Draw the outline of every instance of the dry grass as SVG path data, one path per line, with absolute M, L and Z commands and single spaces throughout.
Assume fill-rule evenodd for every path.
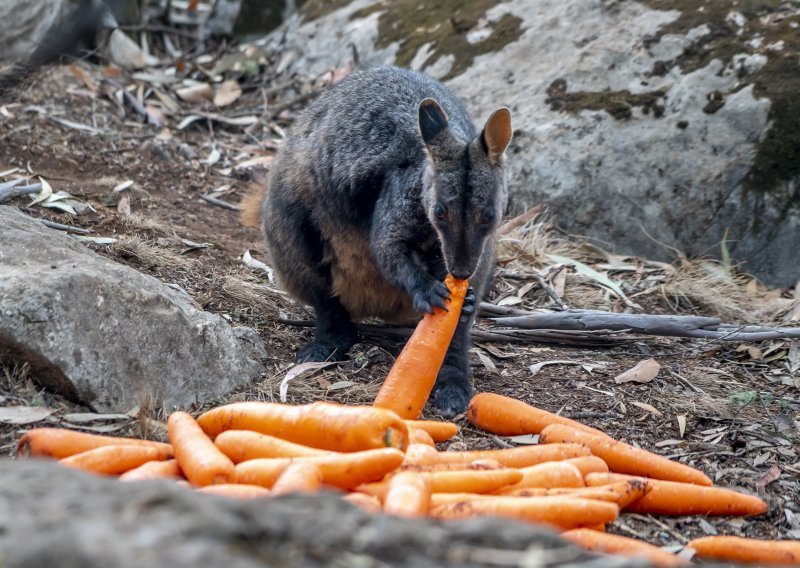
M 144 268 L 151 270 L 190 270 L 197 262 L 167 248 L 150 245 L 146 240 L 134 235 L 122 235 L 112 246 L 111 250 L 126 260 L 134 260 Z
M 170 234 L 170 230 L 151 217 L 138 213 L 133 213 L 123 218 L 123 222 L 127 228 L 133 231 L 140 231 L 153 234 L 164 235 Z

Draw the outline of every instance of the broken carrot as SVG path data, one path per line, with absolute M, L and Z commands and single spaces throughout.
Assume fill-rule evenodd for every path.
M 427 420 L 404 420 L 410 429 L 415 428 L 423 430 L 429 433 L 435 442 L 443 442 L 448 440 L 455 436 L 458 432 L 458 426 L 451 422 L 446 422 Z
M 409 444 L 422 444 L 430 446 L 435 448 L 435 442 L 428 432 L 424 430 L 416 428 L 409 428 Z
M 409 518 L 421 517 L 427 515 L 430 507 L 431 485 L 429 480 L 424 474 L 413 472 L 400 472 L 393 476 L 388 485 L 388 489 L 383 504 L 383 509 L 385 513 L 397 516 Z
M 485 431 L 504 436 L 511 436 L 541 433 L 543 429 L 552 424 L 561 424 L 606 437 L 605 433 L 575 421 L 533 406 L 512 398 L 492 393 L 480 393 L 472 398 L 468 406 L 467 417 L 470 423 Z
M 375 399 L 374 406 L 391 410 L 404 419 L 418 419 L 430 395 L 458 323 L 466 291 L 469 285 L 468 281 L 455 279 L 452 275 L 448 275 L 444 281 L 450 292 L 450 299 L 446 301 L 447 309 L 435 307 L 433 314 L 425 314 L 392 366 Z
M 117 446 L 126 445 L 153 447 L 160 448 L 171 452 L 173 448 L 168 444 L 140 439 L 108 436 L 93 434 L 58 428 L 37 428 L 27 431 L 19 440 L 17 450 L 17 457 L 48 457 L 60 459 L 101 447 L 111 445 Z
M 296 457 L 326 455 L 332 453 L 329 451 L 312 448 L 284 440 L 276 437 L 247 430 L 226 430 L 218 435 L 214 440 L 214 444 L 236 464 L 250 459 L 263 458 Z
M 271 488 L 278 477 L 289 464 L 298 461 L 308 462 L 317 466 L 320 470 L 324 484 L 345 489 L 351 489 L 360 485 L 381 479 L 388 473 L 398 468 L 403 458 L 403 453 L 395 449 L 387 448 L 321 456 L 290 458 L 262 458 L 245 461 L 236 465 L 236 482 L 253 484 Z
M 431 507 L 431 516 L 441 520 L 463 519 L 478 516 L 489 515 L 513 518 L 539 524 L 548 524 L 564 530 L 611 522 L 617 518 L 619 510 L 615 504 L 596 500 L 570 498 L 561 496 L 521 498 L 498 496 L 491 498 L 485 498 L 468 501 L 438 505 Z
M 705 474 L 694 468 L 668 459 L 650 452 L 610 438 L 604 435 L 600 436 L 559 424 L 555 424 L 545 428 L 540 435 L 539 441 L 544 444 L 557 443 L 569 443 L 582 444 L 590 449 L 592 453 L 605 461 L 612 472 L 624 473 L 657 479 L 690 483 L 709 487 L 713 483 Z
M 225 483 L 231 483 L 235 478 L 234 463 L 219 450 L 201 428 L 193 417 L 185 412 L 179 411 L 171 414 L 167 421 L 169 437 L 174 449 L 176 461 L 188 480 L 195 486 L 204 486 Z
M 747 563 L 788 565 L 795 565 L 800 564 L 800 541 L 759 540 L 732 536 L 711 536 L 691 540 L 686 546 L 696 551 L 696 557 L 716 560 Z
M 525 467 L 547 462 L 564 460 L 571 458 L 590 455 L 590 450 L 583 446 L 575 444 L 556 444 L 523 446 L 506 449 L 470 451 L 458 452 L 439 452 L 427 446 L 414 444 L 410 446 L 406 454 L 406 463 L 420 465 L 438 463 L 470 462 L 483 459 L 493 459 L 508 467 Z
M 182 474 L 176 460 L 172 459 L 161 461 L 150 461 L 143 464 L 138 467 L 128 470 L 119 477 L 119 481 L 138 481 L 156 479 L 161 479 L 182 478 Z
M 121 445 L 119 446 L 102 446 L 61 459 L 59 463 L 72 468 L 103 475 L 118 475 L 153 460 L 164 460 L 170 457 L 168 448 L 133 445 Z
M 354 492 L 346 494 L 341 498 L 346 501 L 347 501 L 368 513 L 377 514 L 382 512 L 382 504 L 376 497 L 359 492 Z
M 522 479 L 522 473 L 515 469 L 508 469 L 480 470 L 424 471 L 416 472 L 405 470 L 394 475 L 388 479 L 377 482 L 360 485 L 357 489 L 362 492 L 373 495 L 384 501 L 395 475 L 402 473 L 415 473 L 424 477 L 429 481 L 432 493 L 488 493 L 513 484 Z
M 608 534 L 587 528 L 580 528 L 566 531 L 561 534 L 562 538 L 589 551 L 633 557 L 646 558 L 653 566 L 666 567 L 680 566 L 688 564 L 684 559 L 645 542 L 614 534 Z
M 404 450 L 408 443 L 408 428 L 403 420 L 388 410 L 367 406 L 350 406 L 327 402 L 319 402 L 303 405 L 291 405 L 261 402 L 240 402 L 221 406 L 206 412 L 198 418 L 198 422 L 205 432 L 213 438 L 226 430 L 250 430 L 276 437 L 313 448 L 343 452 L 350 452 L 380 448 L 395 448 Z
M 644 514 L 685 515 L 727 515 L 740 516 L 764 514 L 768 508 L 767 504 L 758 497 L 739 493 L 732 490 L 716 487 L 708 487 L 687 483 L 674 482 L 615 474 L 592 473 L 586 476 L 586 484 L 593 487 L 632 479 L 636 479 L 647 482 L 652 488 L 649 493 L 625 507 L 626 511 Z
M 310 462 L 297 461 L 287 466 L 285 470 L 279 475 L 272 487 L 272 494 L 279 494 L 295 492 L 301 492 L 312 493 L 318 491 L 322 485 L 322 474 L 318 466 Z
M 197 492 L 236 498 L 243 499 L 251 499 L 267 497 L 271 495 L 270 491 L 259 486 L 246 484 L 224 483 L 220 484 L 204 486 L 196 489 Z

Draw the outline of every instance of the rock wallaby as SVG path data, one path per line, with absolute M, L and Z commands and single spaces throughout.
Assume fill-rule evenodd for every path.
M 508 200 L 503 156 L 512 135 L 509 109 L 502 107 L 490 116 L 483 130 L 478 134 L 461 102 L 443 85 L 427 75 L 394 67 L 379 67 L 355 73 L 321 95 L 298 118 L 272 164 L 261 214 L 271 261 L 280 283 L 293 297 L 315 308 L 315 338 L 298 352 L 297 361 L 341 360 L 358 338 L 352 318 L 377 317 L 392 321 L 409 321 L 444 304 L 450 293 L 442 282 L 448 272 L 461 279 L 469 279 L 473 289 L 435 385 L 432 402 L 448 417 L 464 411 L 472 394 L 468 354 L 470 328 L 476 315 L 474 307 L 487 285 L 494 265 L 495 233 Z

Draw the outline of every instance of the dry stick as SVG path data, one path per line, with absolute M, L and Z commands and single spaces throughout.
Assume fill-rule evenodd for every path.
M 66 231 L 70 233 L 82 234 L 83 235 L 88 234 L 92 231 L 82 228 L 63 224 L 51 221 L 44 219 L 38 219 L 41 223 L 50 228 L 58 230 Z
M 18 186 L 19 182 L 15 183 L 9 182 L 0 185 L 0 204 L 10 199 L 21 196 L 28 195 L 40 192 L 42 188 L 42 184 L 38 183 L 22 186 Z
M 200 198 L 210 204 L 227 209 L 233 211 L 241 211 L 241 207 L 226 202 L 216 198 L 210 195 L 206 194 L 207 195 L 201 195 Z
M 541 275 L 537 273 L 531 274 L 540 286 L 559 308 L 565 310 L 569 309 L 567 305 L 557 293 L 545 280 Z

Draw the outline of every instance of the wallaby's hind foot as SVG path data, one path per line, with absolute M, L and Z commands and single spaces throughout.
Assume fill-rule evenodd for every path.
M 432 394 L 433 404 L 446 418 L 451 418 L 466 411 L 469 402 L 473 394 L 473 389 L 468 375 L 464 370 L 445 364 L 440 371 Z
M 330 298 L 315 307 L 315 335 L 314 339 L 298 351 L 296 359 L 298 363 L 305 362 L 340 361 L 345 360 L 349 349 L 358 341 L 357 331 L 347 312 L 338 300 L 334 298 Z
M 342 342 L 338 344 L 324 343 L 315 338 L 310 342 L 298 351 L 296 358 L 297 363 L 309 362 L 342 361 L 346 359 L 348 350 L 356 341 Z

